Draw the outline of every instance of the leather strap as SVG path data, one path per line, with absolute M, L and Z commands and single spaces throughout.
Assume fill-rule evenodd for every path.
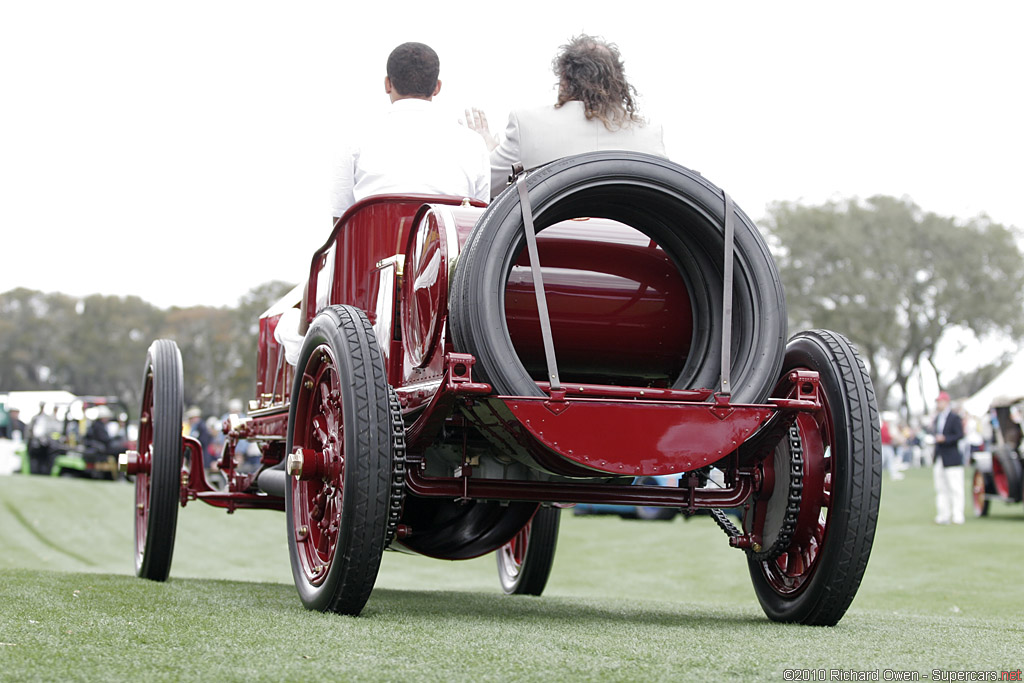
M 526 185 L 527 173 L 520 173 L 515 179 L 520 201 L 524 224 L 531 271 L 537 303 L 543 343 L 551 391 L 561 389 L 554 348 L 550 321 L 538 252 L 532 210 Z
M 724 228 L 723 300 L 721 378 L 720 395 L 731 396 L 731 347 L 733 304 L 733 268 L 734 246 L 734 208 L 733 201 L 728 193 L 723 191 L 725 207 Z

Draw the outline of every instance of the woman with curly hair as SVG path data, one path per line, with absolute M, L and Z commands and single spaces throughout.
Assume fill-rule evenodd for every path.
M 520 162 L 527 170 L 563 157 L 591 151 L 624 150 L 644 152 L 665 157 L 662 127 L 645 121 L 637 112 L 635 88 L 626 79 L 623 62 L 616 45 L 588 35 L 580 35 L 561 46 L 552 63 L 553 70 L 558 79 L 558 96 L 555 105 L 511 111 L 504 137 L 500 142 L 491 135 L 484 113 L 475 109 L 466 112 L 467 124 L 483 136 L 491 152 L 491 195 L 497 195 L 505 188 L 512 165 Z

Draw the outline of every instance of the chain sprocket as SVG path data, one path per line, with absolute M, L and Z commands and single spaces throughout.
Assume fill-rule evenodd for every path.
M 803 471 L 804 467 L 802 445 L 797 427 L 793 424 L 787 432 L 789 456 L 789 483 L 785 509 L 778 534 L 770 547 L 757 551 L 751 548 L 746 548 L 747 554 L 756 560 L 765 561 L 777 558 L 790 544 L 795 533 L 799 516 L 803 485 Z M 741 537 L 742 533 L 721 509 L 709 509 L 705 511 L 730 538 Z
M 802 498 L 804 466 L 802 445 L 799 432 L 795 424 L 788 429 L 789 471 L 789 483 L 785 509 L 778 535 L 769 547 L 756 551 L 750 548 L 746 550 L 749 556 L 760 561 L 773 560 L 789 547 L 796 531 Z
M 391 435 L 393 447 L 393 463 L 388 517 L 385 541 L 385 547 L 389 547 L 395 536 L 402 513 L 405 491 L 406 462 L 405 426 L 403 421 L 401 407 L 397 394 L 394 389 L 389 386 L 389 404 L 391 420 Z

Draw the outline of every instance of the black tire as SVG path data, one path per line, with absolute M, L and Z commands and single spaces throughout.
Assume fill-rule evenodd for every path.
M 800 511 L 791 543 L 777 558 L 764 560 L 749 554 L 748 563 L 756 595 L 767 616 L 776 621 L 818 625 L 836 625 L 856 595 L 869 559 L 877 521 L 881 483 L 881 444 L 877 405 L 871 381 L 856 351 L 844 336 L 829 331 L 809 331 L 796 334 L 787 346 L 782 375 L 797 368 L 818 371 L 824 408 L 823 415 L 801 414 L 796 423 L 802 448 L 803 472 Z
M 972 479 L 972 506 L 975 517 L 983 517 L 988 516 L 990 508 L 990 501 L 987 496 L 994 491 L 994 480 L 991 473 L 975 469 Z
M 590 153 L 558 160 L 531 173 L 527 181 L 537 231 L 563 220 L 584 216 L 601 216 L 629 225 L 653 238 L 675 262 L 689 291 L 694 319 L 690 350 L 678 376 L 670 380 L 674 388 L 716 387 L 720 377 L 724 238 L 724 192 L 696 173 L 664 159 L 644 154 L 618 151 Z M 496 198 L 478 222 L 462 250 L 452 284 L 449 319 L 454 349 L 476 356 L 475 373 L 502 395 L 537 395 L 541 392 L 518 357 L 506 324 L 504 293 L 509 274 L 526 241 L 518 190 L 512 186 Z M 779 276 L 765 243 L 753 223 L 737 207 L 735 217 L 734 302 L 732 348 L 732 396 L 736 402 L 758 402 L 767 397 L 778 378 L 785 343 L 786 325 L 785 299 Z
M 332 306 L 319 313 L 307 331 L 299 356 L 290 405 L 287 452 L 300 448 L 325 454 L 323 474 L 307 481 L 289 477 L 285 489 L 288 542 L 293 576 L 302 603 L 307 609 L 358 615 L 366 604 L 376 579 L 387 536 L 394 460 L 388 385 L 375 335 L 364 313 L 350 306 Z
M 531 595 L 540 596 L 546 586 L 554 560 L 557 542 L 561 512 L 559 508 L 542 506 L 537 511 L 532 520 L 510 541 L 496 551 L 498 575 L 504 594 Z
M 993 459 L 993 474 L 996 491 L 1001 497 L 1013 502 L 1020 502 L 1022 498 L 1022 469 L 1021 462 L 1018 458 L 1015 451 L 1008 446 L 1002 446 L 994 449 L 992 453 Z
M 182 460 L 183 370 L 180 352 L 172 340 L 156 340 L 149 346 L 144 374 L 144 384 L 137 452 L 149 461 L 149 472 L 137 474 L 135 478 L 135 566 L 138 577 L 159 581 L 167 580 L 172 560 L 180 495 Z

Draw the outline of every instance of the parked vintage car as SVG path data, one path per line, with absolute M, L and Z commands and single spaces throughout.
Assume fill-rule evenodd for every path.
M 127 422 L 127 408 L 119 398 L 111 396 L 74 396 L 67 401 L 55 405 L 57 416 L 47 413 L 33 420 L 27 445 L 27 455 L 22 464 L 22 473 L 107 479 L 116 479 L 118 475 L 118 454 L 135 445 L 129 434 Z
M 974 514 L 978 517 L 988 516 L 992 500 L 1015 504 L 1024 500 L 1024 471 L 1020 450 L 1022 438 L 1022 429 L 1019 420 L 1020 410 L 1024 397 L 1000 397 L 994 400 L 990 412 L 990 418 L 992 426 L 992 444 L 988 451 L 972 453 L 973 475 L 972 497 Z
M 855 596 L 870 555 L 878 509 L 881 475 L 877 407 L 868 374 L 852 345 L 835 331 L 805 331 L 787 340 L 785 301 L 776 267 L 758 230 L 727 194 L 700 175 L 664 159 L 629 152 L 597 152 L 560 160 L 518 176 L 488 207 L 459 197 L 377 195 L 350 207 L 313 258 L 303 292 L 271 309 L 260 318 L 256 392 L 247 417 L 227 420 L 225 454 L 240 438 L 258 442 L 263 456 L 257 473 L 237 472 L 229 456 L 220 460 L 228 485 L 219 491 L 206 482 L 198 442 L 181 434 L 183 393 L 181 355 L 170 340 L 154 341 L 146 358 L 138 450 L 123 453 L 120 466 L 135 479 L 136 572 L 142 577 L 164 581 L 170 571 L 178 508 L 196 499 L 225 509 L 266 508 L 284 510 L 293 578 L 302 603 L 310 609 L 358 615 L 370 596 L 386 548 L 457 561 L 496 551 L 502 588 L 509 593 L 541 594 L 555 556 L 560 503 L 610 503 L 710 514 L 746 560 L 758 599 L 771 620 L 835 625 Z M 287 362 L 274 328 L 294 317 L 301 340 L 295 366 Z M 629 485 L 637 477 L 679 475 L 676 487 Z M 706 484 L 712 466 L 724 473 L 722 487 Z M 730 507 L 744 510 L 738 527 L 721 511 Z

